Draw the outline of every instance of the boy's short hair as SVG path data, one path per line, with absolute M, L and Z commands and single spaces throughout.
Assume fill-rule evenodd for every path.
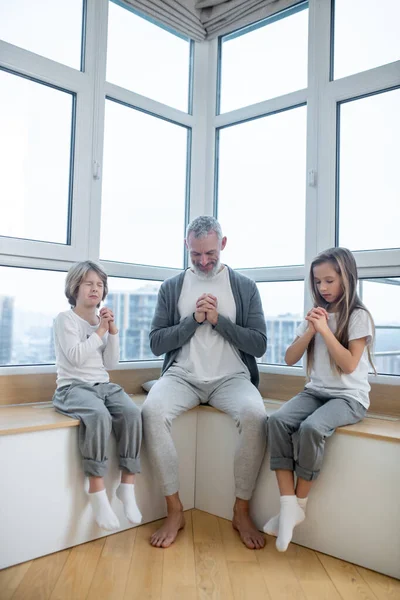
M 85 261 L 74 264 L 68 271 L 65 283 L 65 294 L 71 307 L 76 307 L 76 299 L 81 282 L 86 276 L 89 271 L 93 271 L 100 277 L 104 284 L 102 301 L 106 298 L 108 291 L 107 275 L 103 269 L 97 264 L 91 261 Z M 100 304 L 97 305 L 99 308 Z

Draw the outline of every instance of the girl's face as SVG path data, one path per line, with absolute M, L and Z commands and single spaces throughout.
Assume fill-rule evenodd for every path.
M 76 307 L 92 308 L 96 307 L 102 301 L 104 290 L 104 285 L 102 280 L 95 271 L 90 270 L 82 280 L 79 287 L 76 299 Z
M 336 271 L 331 263 L 327 262 L 317 265 L 313 268 L 314 284 L 319 293 L 324 299 L 327 302 L 331 304 L 339 300 L 343 293 L 341 277 Z

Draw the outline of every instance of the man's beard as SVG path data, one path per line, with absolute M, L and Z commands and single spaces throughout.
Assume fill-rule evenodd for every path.
M 207 280 L 215 276 L 218 272 L 221 267 L 221 263 L 219 258 L 218 260 L 210 271 L 205 272 L 200 269 L 198 265 L 192 264 L 193 268 L 194 271 L 197 276 L 202 279 Z

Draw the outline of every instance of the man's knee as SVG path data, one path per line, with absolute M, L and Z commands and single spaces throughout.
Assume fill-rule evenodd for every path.
M 239 413 L 238 418 L 239 425 L 243 428 L 250 427 L 248 428 L 264 430 L 265 426 L 266 414 L 263 404 L 260 404 L 260 406 L 249 405 L 242 408 Z

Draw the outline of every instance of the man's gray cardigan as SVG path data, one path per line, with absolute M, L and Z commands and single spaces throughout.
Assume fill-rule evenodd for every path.
M 242 360 L 249 370 L 252 382 L 257 388 L 259 381 L 259 374 L 255 357 L 260 357 L 265 353 L 267 345 L 266 326 L 262 305 L 258 289 L 255 282 L 228 267 L 231 287 L 236 306 L 236 323 L 219 314 L 215 330 L 231 344 L 238 349 Z M 150 346 L 153 353 L 157 356 L 165 354 L 162 372 L 163 375 L 176 359 L 179 349 L 187 343 L 201 325 L 190 315 L 181 321 L 178 309 L 178 302 L 184 281 L 185 271 L 165 281 L 160 288 L 154 316 L 152 321 L 150 335 Z

